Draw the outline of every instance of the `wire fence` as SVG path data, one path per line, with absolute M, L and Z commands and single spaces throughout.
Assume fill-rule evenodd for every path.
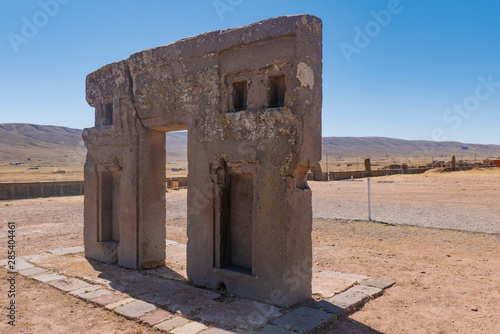
M 423 178 L 421 183 L 403 180 L 387 181 L 380 178 L 371 178 L 368 193 L 368 179 L 319 182 L 312 182 L 311 187 L 313 191 L 313 214 L 315 218 L 369 219 L 388 223 L 463 230 L 468 231 L 492 233 L 500 233 L 500 179 L 489 178 L 485 179 L 470 179 L 457 181 L 453 178 L 447 179 L 435 179 L 427 180 Z

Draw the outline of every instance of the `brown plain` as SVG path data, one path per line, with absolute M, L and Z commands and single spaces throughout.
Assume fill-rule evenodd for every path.
M 313 242 L 314 267 L 394 280 L 398 283 L 383 295 L 348 317 L 321 333 L 500 333 L 500 238 L 499 234 L 491 234 L 399 225 L 393 226 L 373 222 L 329 219 L 314 219 L 312 236 Z M 37 333 L 47 332 L 49 328 L 54 332 L 95 333 L 107 332 L 122 333 L 151 333 L 155 331 L 122 318 L 40 283 L 18 276 L 17 281 L 18 292 L 19 322 L 14 331 L 2 321 L 0 331 Z M 29 255 L 55 248 L 83 245 L 83 196 L 34 199 L 1 202 L 1 216 L 7 221 L 16 221 L 18 233 L 17 244 L 19 255 Z M 187 193 L 184 189 L 167 193 L 167 239 L 186 243 L 185 197 Z M 432 178 L 441 179 L 445 178 L 463 183 L 479 175 L 485 175 L 496 178 L 500 177 L 500 170 L 434 174 Z M 317 195 L 330 182 L 310 182 Z M 1 290 L 5 291 L 7 274 L 5 270 L 0 270 Z M 7 296 L 4 292 L 0 297 L 0 305 L 7 305 Z M 1 224 L 0 235 L 5 236 L 6 224 Z M 318 198 L 313 195 L 313 206 L 317 206 Z M 474 193 L 481 196 L 480 189 Z M 499 224 L 497 220 L 490 224 Z M 423 175 L 410 176 L 417 178 Z

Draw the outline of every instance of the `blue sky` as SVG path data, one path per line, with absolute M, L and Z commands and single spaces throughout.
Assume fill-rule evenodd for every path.
M 109 63 L 126 58 L 137 51 L 173 42 L 180 39 L 208 31 L 239 26 L 276 16 L 307 13 L 321 17 L 324 26 L 323 75 L 323 136 L 380 136 L 406 139 L 453 140 L 471 143 L 500 144 L 500 7 L 500 0 L 396 0 L 266 1 L 254 0 L 158 1 L 29 0 L 17 1 L 2 0 L 0 17 L 0 123 L 36 123 L 81 128 L 93 126 L 94 112 L 85 102 L 85 78 L 87 74 Z

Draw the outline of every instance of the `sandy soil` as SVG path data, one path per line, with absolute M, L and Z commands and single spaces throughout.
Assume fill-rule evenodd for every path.
M 500 333 L 500 235 L 475 232 L 464 232 L 414 226 L 391 225 L 369 222 L 336 219 L 335 212 L 330 210 L 332 200 L 327 197 L 329 186 L 353 181 L 312 183 L 315 216 L 312 235 L 315 266 L 324 269 L 384 278 L 398 282 L 383 295 L 349 317 L 340 321 L 335 328 L 322 333 Z M 154 331 L 69 296 L 53 288 L 18 276 L 17 283 L 18 296 L 17 300 L 20 312 L 19 325 L 16 329 L 18 333 L 149 333 Z M 6 258 L 6 221 L 17 222 L 17 249 L 20 255 L 28 255 L 55 248 L 83 245 L 83 196 L 75 197 L 5 201 L 0 202 L 0 258 Z M 473 173 L 419 176 L 423 179 L 403 177 L 381 178 L 382 181 L 407 182 L 404 189 L 417 192 L 420 182 L 436 179 L 430 184 L 440 184 L 444 193 L 454 193 L 453 189 L 447 189 L 456 183 L 470 187 L 484 181 L 487 186 L 471 188 L 469 200 L 475 195 L 481 197 L 493 181 L 498 180 L 499 174 L 485 172 Z M 186 243 L 186 190 L 167 192 L 167 238 Z M 0 305 L 6 305 L 6 272 L 0 269 Z M 390 201 L 401 214 L 408 208 L 403 196 L 393 196 Z M 500 223 L 497 217 L 486 222 L 498 231 Z M 434 204 L 425 209 L 439 212 L 443 204 Z M 454 210 L 467 212 L 471 208 L 456 204 Z M 10 331 L 2 317 L 0 332 Z M 429 223 L 441 227 L 440 222 L 429 219 Z M 391 183 L 376 183 L 378 179 L 372 179 L 375 185 L 391 185 Z M 341 198 L 341 191 L 334 197 L 338 202 Z M 478 220 L 491 219 L 482 215 Z M 483 198 L 495 198 L 493 193 Z

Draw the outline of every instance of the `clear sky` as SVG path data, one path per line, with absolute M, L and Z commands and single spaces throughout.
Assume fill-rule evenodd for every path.
M 0 123 L 33 123 L 81 128 L 93 126 L 94 110 L 85 102 L 85 78 L 87 74 L 109 63 L 123 59 L 136 52 L 208 31 L 240 26 L 275 16 L 307 13 L 323 19 L 323 64 L 323 136 L 380 136 L 406 139 L 453 140 L 471 143 L 500 144 L 500 0 L 350 0 L 310 1 L 298 0 L 202 0 L 198 1 L 60 0 L 0 0 Z

